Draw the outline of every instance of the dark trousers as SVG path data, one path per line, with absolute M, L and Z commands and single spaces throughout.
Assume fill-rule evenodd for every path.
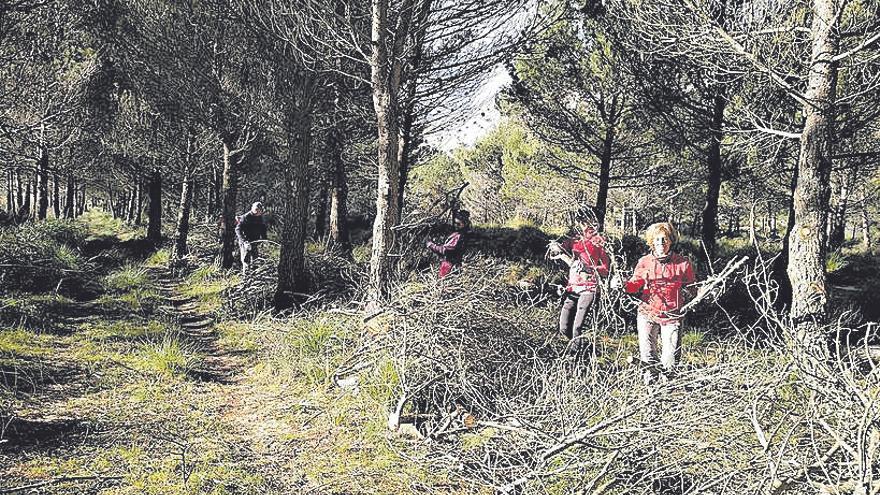
M 569 293 L 566 294 L 560 314 L 559 321 L 559 330 L 561 334 L 573 340 L 581 336 L 587 313 L 596 297 L 596 293 L 591 291 L 584 291 L 580 295 Z

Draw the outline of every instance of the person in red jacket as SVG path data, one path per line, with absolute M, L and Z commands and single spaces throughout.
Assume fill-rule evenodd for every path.
M 610 260 L 604 248 L 605 238 L 598 233 L 595 224 L 589 220 L 583 218 L 578 221 L 579 229 L 577 236 L 561 244 L 551 243 L 550 248 L 551 258 L 564 260 L 570 266 L 567 284 L 563 290 L 563 303 L 559 317 L 559 332 L 572 341 L 572 350 L 577 351 L 580 347 L 582 331 L 587 312 L 598 296 L 600 277 L 605 277 L 609 274 Z M 565 252 L 571 252 L 570 256 Z
M 666 378 L 671 373 L 680 357 L 681 315 L 677 313 L 691 294 L 691 286 L 695 281 L 694 267 L 688 259 L 672 251 L 672 247 L 678 240 L 677 230 L 669 223 L 655 223 L 647 229 L 646 240 L 651 252 L 639 260 L 631 278 L 624 283 L 617 275 L 612 281 L 612 287 L 623 288 L 627 293 L 638 294 L 641 301 L 638 311 L 637 320 L 640 359 L 647 367 L 644 377 L 646 384 L 652 383 L 659 374 L 656 368 L 658 357 L 657 341 L 659 336 L 662 350 L 659 360 Z
M 428 240 L 426 243 L 426 247 L 433 252 L 439 255 L 442 259 L 439 270 L 438 275 L 440 279 L 444 278 L 452 272 L 453 268 L 460 266 L 465 249 L 467 235 L 470 225 L 470 216 L 468 211 L 464 210 L 460 210 L 454 213 L 453 218 L 455 229 L 446 239 L 443 244 L 438 244 Z

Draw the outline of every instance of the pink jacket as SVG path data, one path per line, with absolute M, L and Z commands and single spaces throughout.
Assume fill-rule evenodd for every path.
M 692 264 L 688 259 L 674 252 L 662 261 L 652 254 L 645 255 L 639 261 L 630 280 L 624 286 L 625 291 L 629 293 L 640 293 L 641 304 L 638 312 L 645 315 L 653 321 L 663 324 L 677 321 L 681 317 L 671 316 L 685 303 L 682 292 L 687 286 L 695 282 L 695 276 Z
M 575 260 L 580 262 L 580 266 L 576 263 L 569 271 L 569 276 L 566 291 L 578 294 L 585 291 L 595 292 L 599 281 L 598 277 L 605 277 L 609 274 L 610 258 L 604 249 L 605 239 L 591 230 L 586 230 L 580 240 L 570 240 L 563 244 L 565 248 L 570 249 Z

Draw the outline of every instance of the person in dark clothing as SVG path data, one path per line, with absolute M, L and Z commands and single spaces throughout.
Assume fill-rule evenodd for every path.
M 468 211 L 464 210 L 459 210 L 453 215 L 455 231 L 449 235 L 443 244 L 437 244 L 430 240 L 427 241 L 426 246 L 428 249 L 437 254 L 442 258 L 438 274 L 439 278 L 445 278 L 456 267 L 460 266 L 465 249 L 466 243 L 467 232 L 470 226 L 470 216 Z
M 258 257 L 257 241 L 266 239 L 267 228 L 263 218 L 264 209 L 262 203 L 256 201 L 252 206 L 250 211 L 240 217 L 235 229 L 240 248 L 242 267 L 242 274 L 246 273 L 249 265 L 252 261 Z

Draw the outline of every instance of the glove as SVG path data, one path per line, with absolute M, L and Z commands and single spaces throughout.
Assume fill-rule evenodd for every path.
M 611 288 L 615 290 L 619 290 L 623 288 L 623 282 L 619 274 L 614 274 L 616 275 L 613 275 L 609 282 L 610 289 Z

